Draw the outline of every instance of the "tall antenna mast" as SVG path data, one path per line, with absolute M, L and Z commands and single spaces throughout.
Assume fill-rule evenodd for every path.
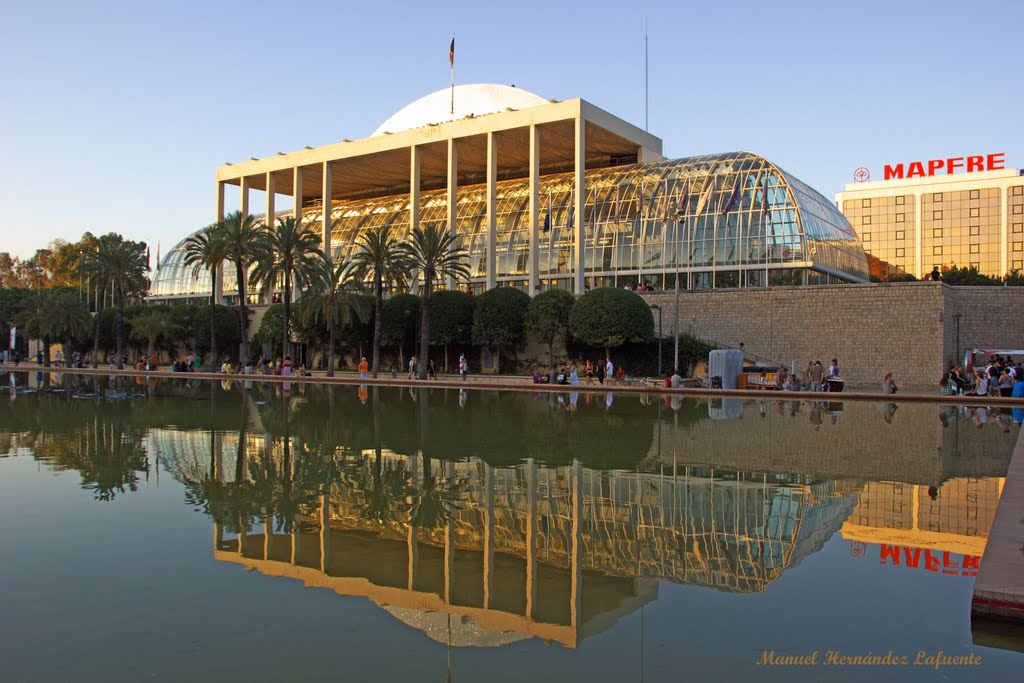
M 649 130 L 649 117 L 648 112 L 649 106 L 648 85 L 649 81 L 648 76 L 648 48 L 647 17 L 645 14 L 644 57 L 644 76 L 645 120 L 645 131 Z

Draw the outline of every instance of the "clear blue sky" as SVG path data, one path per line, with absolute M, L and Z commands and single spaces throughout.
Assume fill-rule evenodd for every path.
M 1021 34 L 1024 1 L 963 2 L 787 2 L 519 2 L 507 3 L 383 2 L 104 2 L 3 2 L 0 22 L 0 249 L 25 257 L 54 238 L 77 239 L 83 231 L 114 231 L 167 248 L 214 217 L 214 170 L 220 164 L 365 136 L 404 104 L 449 85 L 448 42 L 457 34 L 456 81 L 514 84 L 553 99 L 580 97 L 643 127 L 644 16 L 649 17 L 650 131 L 664 140 L 667 157 L 745 149 L 765 155 L 831 198 L 862 164 L 880 178 L 883 163 L 1005 151 L 1007 167 L 1024 167 L 1024 68 Z

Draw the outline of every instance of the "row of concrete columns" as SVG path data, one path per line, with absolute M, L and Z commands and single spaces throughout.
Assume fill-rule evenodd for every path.
M 582 294 L 584 285 L 584 211 L 586 196 L 585 167 L 585 121 L 579 117 L 575 120 L 574 145 L 574 185 L 572 213 L 574 229 L 573 238 L 573 290 Z M 529 129 L 529 231 L 528 286 L 531 296 L 539 290 L 538 264 L 539 190 L 541 143 L 541 130 L 533 123 Z M 497 287 L 496 271 L 497 213 L 498 133 L 488 132 L 486 136 L 486 289 Z M 457 235 L 458 189 L 458 147 L 456 138 L 448 138 L 447 143 L 447 220 L 453 235 Z M 410 229 L 419 228 L 422 146 L 414 145 L 410 147 L 409 193 Z M 323 250 L 333 255 L 331 229 L 333 162 L 327 161 L 321 163 L 323 223 Z M 303 191 L 303 167 L 293 167 L 294 218 L 298 222 L 302 221 Z M 266 195 L 266 215 L 271 222 L 275 214 L 275 173 L 268 172 L 265 179 Z M 247 216 L 250 210 L 249 195 L 252 177 L 242 177 L 240 184 L 240 211 Z M 216 219 L 221 222 L 225 216 L 224 195 L 224 182 L 217 182 Z M 448 285 L 452 289 L 456 283 L 449 280 Z M 216 293 L 219 301 L 222 289 Z

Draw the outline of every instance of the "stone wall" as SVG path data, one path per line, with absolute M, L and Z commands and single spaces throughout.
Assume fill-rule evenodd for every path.
M 819 360 L 827 367 L 831 358 L 838 358 L 843 377 L 854 387 L 879 388 L 886 370 L 892 370 L 901 388 L 934 390 L 945 367 L 956 356 L 956 313 L 960 313 L 960 347 L 1024 345 L 1024 288 L 954 287 L 932 282 L 893 283 L 680 292 L 680 330 L 723 347 L 738 347 L 741 342 L 749 356 L 758 362 L 774 361 L 804 371 L 810 361 Z M 671 335 L 675 311 L 674 292 L 644 293 L 648 302 L 662 307 L 666 335 Z

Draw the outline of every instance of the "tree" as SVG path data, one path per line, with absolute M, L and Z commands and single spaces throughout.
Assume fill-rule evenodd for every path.
M 49 300 L 53 294 L 47 290 L 35 291 L 24 303 L 23 307 L 16 315 L 14 321 L 18 328 L 24 330 L 25 337 L 42 340 L 44 346 L 43 357 L 45 366 L 50 367 L 50 356 L 51 334 L 53 327 L 52 311 L 49 306 Z
M 468 280 L 470 273 L 467 262 L 468 250 L 462 247 L 456 247 L 455 237 L 447 230 L 433 223 L 424 228 L 414 228 L 408 242 L 402 245 L 406 260 L 412 270 L 417 271 L 423 278 L 424 284 L 421 311 L 420 338 L 420 379 L 426 379 L 428 372 L 429 355 L 431 302 L 434 284 L 439 279 L 450 278 L 455 281 Z
M 390 226 L 380 226 L 360 234 L 356 252 L 352 256 L 353 276 L 361 280 L 372 279 L 374 300 L 374 326 L 371 369 L 373 378 L 378 376 L 380 365 L 380 352 L 382 341 L 382 325 L 383 291 L 384 285 L 393 283 L 401 285 L 408 273 L 408 268 L 404 258 L 404 252 L 397 239 L 391 232 Z
M 217 229 L 216 225 L 211 225 L 191 236 L 186 241 L 184 247 L 184 265 L 192 267 L 193 278 L 197 279 L 202 271 L 206 270 L 210 277 L 211 289 L 209 305 L 209 318 L 211 363 L 216 365 L 217 357 L 217 340 L 215 318 L 217 274 L 227 256 L 227 245 L 223 237 L 223 231 Z
M 1009 286 L 1024 286 L 1024 273 L 1020 270 L 1014 269 L 1007 274 L 1004 278 L 1004 285 Z
M 165 336 L 172 335 L 176 330 L 174 324 L 165 308 L 161 307 L 150 307 L 145 311 L 139 314 L 131 320 L 132 331 L 147 341 L 147 357 L 153 356 L 157 340 Z
M 489 290 L 479 296 L 473 322 L 472 337 L 475 344 L 494 349 L 498 352 L 498 365 L 500 369 L 500 351 L 514 351 L 526 340 L 525 317 L 530 301 L 529 295 L 522 291 L 508 286 Z
M 49 308 L 53 323 L 51 330 L 53 335 L 61 340 L 64 350 L 66 360 L 71 352 L 74 345 L 74 339 L 84 337 L 92 325 L 92 318 L 86 306 L 75 291 L 70 289 L 59 289 L 54 292 L 49 301 Z
M 960 267 L 955 265 L 942 269 L 941 281 L 945 283 L 954 286 L 998 286 L 1002 284 L 1002 279 L 980 273 L 978 266 Z
M 473 318 L 476 307 L 476 299 L 472 295 L 456 290 L 442 290 L 433 295 L 431 314 L 431 335 L 434 342 L 444 346 L 444 366 L 445 372 L 449 371 L 449 346 L 453 344 L 460 345 L 467 345 L 471 343 Z
M 327 377 L 333 377 L 335 362 L 335 331 L 342 326 L 348 324 L 354 316 L 364 320 L 368 317 L 368 311 L 365 307 L 365 299 L 354 295 L 356 284 L 352 277 L 352 270 L 343 263 L 335 264 L 331 258 L 320 253 L 321 262 L 310 274 L 310 286 L 301 303 L 301 316 L 305 321 L 320 320 L 326 325 L 328 332 L 328 357 Z
M 553 351 L 554 343 L 560 339 L 564 342 L 569 326 L 569 316 L 576 298 L 566 290 L 553 288 L 536 295 L 530 303 L 525 316 L 525 324 L 527 332 L 539 341 L 547 344 L 549 355 L 549 376 L 554 374 L 554 364 Z
M 282 347 L 284 355 L 290 355 L 290 343 L 289 334 L 291 318 L 291 303 L 293 284 L 301 289 L 314 277 L 324 255 L 320 249 L 320 233 L 309 224 L 296 221 L 294 215 L 278 219 L 276 227 L 267 229 L 266 247 L 253 271 L 253 282 L 260 283 L 263 293 L 271 292 L 276 282 L 282 280 L 284 326 Z
M 266 250 L 266 226 L 251 215 L 244 215 L 239 211 L 228 214 L 215 228 L 219 234 L 218 238 L 223 240 L 227 260 L 235 265 L 239 296 L 239 325 L 241 342 L 239 346 L 239 363 L 244 365 L 248 358 L 248 272 L 251 265 L 263 258 Z
M 590 346 L 605 348 L 606 358 L 610 358 L 610 349 L 629 343 L 647 342 L 654 337 L 654 320 L 650 309 L 642 297 L 635 293 L 617 288 L 606 287 L 593 290 L 576 300 L 570 314 L 570 330 L 574 336 Z
M 411 338 L 415 340 L 416 324 L 420 309 L 420 297 L 412 294 L 402 293 L 394 296 L 385 301 L 380 313 L 380 327 L 381 343 L 388 345 L 395 344 L 397 348 L 398 361 L 400 365 L 404 363 L 403 349 L 407 340 Z
M 113 301 L 116 308 L 116 343 L 117 365 L 119 369 L 123 369 L 124 335 L 124 305 L 129 297 L 144 296 L 148 286 L 146 275 L 149 269 L 146 254 L 146 247 L 144 243 L 127 240 L 113 232 L 100 238 L 96 252 L 89 253 L 84 265 L 87 272 L 105 288 L 109 287 L 113 293 Z

